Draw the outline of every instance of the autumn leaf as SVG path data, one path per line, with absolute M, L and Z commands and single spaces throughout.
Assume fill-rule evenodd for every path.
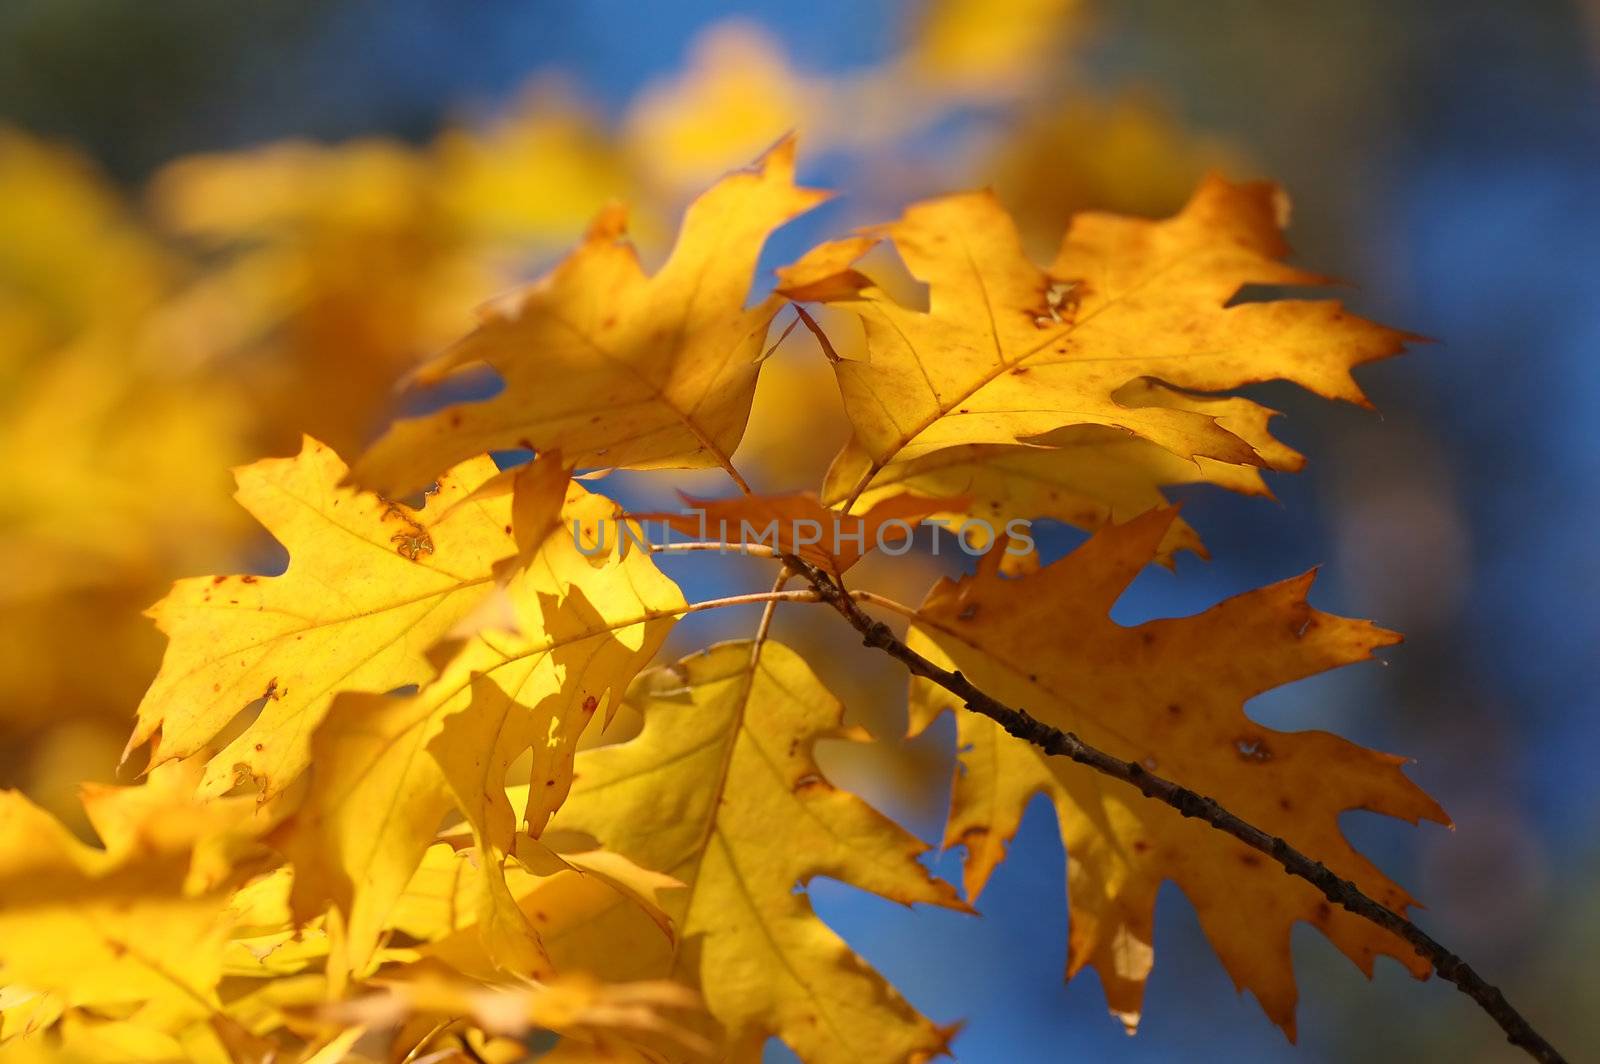
M 13 791 L 0 791 L 0 969 L 4 982 L 55 995 L 67 1006 L 141 1005 L 179 1019 L 203 1016 L 219 1005 L 215 995 L 227 925 L 222 917 L 227 895 L 213 891 L 187 891 L 191 855 L 182 849 L 116 854 L 94 849 L 76 840 L 60 823 Z
M 497 472 L 489 458 L 477 458 L 444 475 L 422 510 L 340 485 L 348 470 L 330 449 L 308 438 L 295 458 L 265 460 L 239 470 L 238 499 L 290 553 L 290 567 L 281 577 L 221 576 L 184 579 L 149 612 L 171 640 L 160 670 L 141 703 L 129 751 L 153 739 L 152 762 L 194 755 L 206 748 L 243 709 L 265 698 L 259 717 L 212 758 L 201 789 L 212 794 L 226 792 L 242 775 L 252 778 L 264 798 L 280 792 L 306 768 L 311 736 L 338 691 L 382 693 L 434 676 L 424 653 L 494 592 L 493 563 L 514 552 L 508 499 L 458 509 L 452 505 Z
M 505 791 L 506 774 L 518 757 L 531 756 L 532 785 L 524 818 L 536 833 L 566 794 L 578 738 L 590 720 L 655 653 L 684 605 L 681 595 L 646 554 L 590 561 L 563 530 L 548 536 L 529 564 L 507 586 L 514 629 L 489 625 L 463 643 L 443 644 L 433 656 L 439 674 L 416 695 L 401 698 L 359 693 L 343 694 L 315 734 L 310 789 L 283 842 L 297 869 L 294 906 L 301 921 L 317 916 L 330 901 L 343 915 L 346 969 L 363 973 L 375 954 L 398 903 L 447 812 L 458 808 L 475 832 L 483 874 L 476 901 L 479 922 L 505 921 L 508 933 L 494 936 L 499 960 L 525 974 L 548 973 L 548 963 L 508 894 L 499 865 L 516 850 L 516 820 Z M 571 483 L 562 514 L 579 522 L 620 519 L 616 504 Z
M 1246 700 L 1282 684 L 1360 660 L 1399 637 L 1372 625 L 1319 612 L 1306 603 L 1312 573 L 1238 596 L 1196 616 L 1122 627 L 1106 613 L 1166 537 L 1175 512 L 1166 509 L 1102 530 L 1082 548 L 1027 578 L 1002 580 L 991 553 L 974 576 L 939 583 L 916 613 L 907 643 L 1005 702 L 1100 749 L 1177 780 L 1319 860 L 1398 913 L 1414 900 L 1353 848 L 1339 829 L 1339 814 L 1357 808 L 1406 819 L 1447 822 L 1443 810 L 1401 772 L 1405 759 L 1369 751 L 1323 731 L 1281 732 L 1257 724 L 1243 713 Z M 1239 988 L 1252 990 L 1271 1019 L 1293 1036 L 1296 991 L 1290 956 L 1290 931 L 1301 920 L 1320 930 L 1370 976 L 1378 954 L 1392 956 L 1421 978 L 1431 969 L 1406 943 L 1325 900 L 1315 888 L 1234 839 L 1128 788 L 1108 787 L 1094 771 L 1016 740 L 987 719 L 965 712 L 958 715 L 960 758 L 945 843 L 965 845 L 967 896 L 976 898 L 999 863 L 1031 796 L 1044 792 L 1055 802 L 1067 851 L 1071 924 L 1068 975 L 1092 965 L 1100 975 L 1112 1011 L 1132 1028 L 1139 1019 L 1145 981 L 1153 962 L 1152 913 L 1161 882 L 1173 879 L 1191 900 L 1209 939 Z M 919 679 L 912 688 L 912 728 L 922 729 L 952 702 L 950 694 Z
M 821 775 L 811 752 L 817 740 L 861 737 L 841 724 L 842 710 L 795 651 L 770 641 L 724 643 L 641 678 L 636 693 L 645 715 L 644 732 L 634 741 L 581 754 L 573 792 L 554 826 L 593 834 L 609 849 L 682 881 L 688 889 L 666 900 L 683 937 L 697 946 L 655 958 L 651 971 L 626 971 L 647 962 L 643 951 L 611 958 L 630 979 L 670 975 L 698 988 L 735 1045 L 753 1048 L 775 1033 L 806 1061 L 895 1061 L 943 1051 L 951 1034 L 918 1014 L 816 917 L 798 884 L 824 874 L 899 902 L 964 907 L 948 885 L 931 878 L 916 860 L 923 845 L 857 798 L 832 786 Z
M 1013 519 L 1051 518 L 1090 530 L 1169 504 L 1163 487 L 1206 482 L 1246 495 L 1272 497 L 1258 466 L 1220 462 L 1201 457 L 1189 461 L 1136 436 L 1100 426 L 1075 426 L 1040 438 L 1047 446 L 976 444 L 945 448 L 911 461 L 892 463 L 858 498 L 852 508 L 858 512 L 907 490 L 923 497 L 964 496 L 971 501 L 966 508 L 939 511 L 934 518 L 957 524 L 980 518 L 998 533 Z M 1118 393 L 1125 400 L 1137 394 L 1141 403 L 1162 404 L 1202 412 L 1251 445 L 1271 470 L 1296 471 L 1304 464 L 1301 455 L 1271 437 L 1267 424 L 1274 412 L 1246 399 L 1189 396 L 1149 382 L 1134 382 Z M 1157 552 L 1157 560 L 1167 565 L 1178 550 L 1209 556 L 1197 533 L 1183 518 L 1175 518 Z M 856 479 L 855 451 L 846 448 L 830 470 L 823 496 L 838 502 L 848 495 Z M 986 546 L 984 538 L 973 536 L 975 546 Z
M 242 870 L 258 870 L 278 863 L 266 853 L 263 838 L 280 823 L 291 807 L 285 802 L 262 803 L 247 795 L 206 800 L 195 797 L 205 766 L 198 760 L 168 762 L 154 769 L 139 786 L 126 786 L 86 783 L 80 787 L 80 798 L 90 826 L 112 859 L 133 859 L 142 855 L 183 852 L 191 855 L 185 891 L 197 894 L 223 887 Z
M 1245 386 L 1283 379 L 1323 397 L 1365 403 L 1352 372 L 1410 340 L 1322 298 L 1332 282 L 1286 263 L 1287 202 L 1275 186 L 1209 179 L 1166 221 L 1073 212 L 1088 204 L 1142 215 L 1171 209 L 1215 151 L 1141 104 L 1022 105 L 1082 27 L 1078 0 L 940 0 L 920 7 L 904 50 L 855 69 L 804 73 L 776 40 L 737 22 L 712 27 L 681 76 L 659 78 L 608 123 L 544 87 L 487 129 L 448 128 L 430 145 L 371 137 L 331 146 L 290 143 L 171 160 L 149 184 L 145 214 L 73 154 L 0 129 L 0 456 L 12 467 L 0 531 L 0 731 L 30 746 L 0 760 L 41 802 L 0 790 L 0 1060 L 335 1064 L 339 1061 L 756 1061 L 775 1037 L 808 1064 L 921 1061 L 949 1053 L 956 1029 L 925 1018 L 811 909 L 819 875 L 892 901 L 972 912 L 1035 796 L 1050 797 L 1067 851 L 1068 975 L 1094 967 L 1113 1013 L 1133 1031 L 1154 962 L 1154 900 L 1168 879 L 1182 889 L 1232 980 L 1294 1037 L 1293 925 L 1308 922 L 1370 975 L 1380 954 L 1453 982 L 1538 1060 L 1562 1060 L 1490 984 L 1404 917 L 1414 900 L 1343 837 L 1349 810 L 1444 821 L 1396 759 L 1319 731 L 1278 732 L 1246 715 L 1253 696 L 1371 655 L 1398 636 L 1309 606 L 1310 574 L 1239 596 L 1196 616 L 1122 626 L 1110 611 L 1147 565 L 1208 548 L 1167 504 L 1172 489 L 1199 484 L 1270 498 L 1267 473 L 1301 466 Z M 910 669 L 912 731 L 953 710 L 960 744 L 944 845 L 964 847 L 965 898 L 925 867 L 926 845 L 822 774 L 817 742 L 865 739 L 803 656 L 769 635 L 842 620 L 860 641 Z M 1001 188 L 916 202 L 897 220 L 821 244 L 757 287 L 761 253 L 778 229 L 828 196 L 796 185 L 794 126 L 854 171 L 867 198 L 903 202 L 955 166 Z M 917 610 L 896 601 L 941 560 L 894 566 L 896 587 L 862 587 L 921 522 L 958 523 L 967 549 L 993 542 L 974 575 L 940 581 Z M 690 602 L 656 562 L 716 563 L 706 548 L 746 542 L 775 557 L 763 583 Z M 634 513 L 586 486 L 617 470 L 695 470 L 680 486 L 703 494 L 724 473 L 740 493 L 672 514 L 623 474 Z M 762 607 L 758 633 L 652 669 L 681 616 Z M 1043 518 L 1094 531 L 1086 546 L 1046 567 L 1016 524 Z M 896 154 L 954 121 L 985 149 L 943 161 L 918 147 L 914 174 Z M 72 787 L 87 764 L 107 780 L 133 704 L 134 779 Z M 244 454 L 294 445 L 300 453 L 239 468 L 235 508 L 215 483 Z M 669 552 L 635 534 L 650 519 L 704 542 Z M 712 180 L 651 272 L 687 189 Z M 478 312 L 469 309 L 546 260 L 548 272 Z M 259 555 L 265 532 L 288 554 L 281 576 Z M 352 470 L 339 458 L 399 416 Z M 182 580 L 139 621 L 174 573 L 251 570 Z M 397 380 L 437 387 L 396 407 Z M 749 170 L 711 176 L 780 137 Z M 904 643 L 875 612 L 910 615 Z
M 517 860 L 504 865 L 504 882 L 514 902 L 566 969 L 584 968 L 584 954 L 563 949 L 564 941 L 582 935 L 582 925 L 594 912 L 631 905 L 655 930 L 663 943 L 677 939 L 671 917 L 662 906 L 664 893 L 684 886 L 673 878 L 641 867 L 619 854 L 593 847 L 593 840 L 577 834 L 558 834 L 536 842 L 524 836 L 518 840 Z M 493 979 L 498 969 L 491 944 L 478 931 L 479 853 L 463 845 L 459 828 L 441 833 L 440 842 L 430 847 L 393 911 L 393 928 L 427 944 L 414 950 L 416 956 L 438 960 L 457 972 L 487 981 Z M 518 811 L 526 804 L 527 787 L 508 787 L 507 796 Z M 390 948 L 390 956 L 403 952 Z
M 1271 185 L 1233 185 L 1215 177 L 1205 182 L 1181 214 L 1161 223 L 1084 213 L 1075 219 L 1049 271 L 1036 267 L 1023 253 L 1015 227 L 993 196 L 983 193 L 947 197 L 912 206 L 901 219 L 853 239 L 822 245 L 782 272 L 784 294 L 836 303 L 858 315 L 868 336 L 865 360 L 837 359 L 834 367 L 855 434 L 846 463 L 832 474 L 852 499 L 893 463 L 914 461 L 948 446 L 1033 443 L 1070 425 L 1101 425 L 1135 434 L 1183 458 L 1202 457 L 1232 464 L 1265 464 L 1259 451 L 1205 412 L 1172 405 L 1124 403 L 1120 390 L 1148 376 L 1175 388 L 1211 393 L 1270 379 L 1291 380 L 1325 397 L 1365 401 L 1349 372 L 1353 366 L 1399 352 L 1407 335 L 1353 317 L 1335 301 L 1306 299 L 1230 304 L 1246 285 L 1317 285 L 1326 280 L 1279 262 L 1288 251 L 1279 234 L 1286 201 Z M 850 265 L 880 236 L 888 238 L 915 277 L 929 284 L 929 311 L 898 305 Z
M 560 449 L 576 467 L 726 468 L 743 432 L 755 387 L 765 333 L 783 300 L 774 296 L 744 310 L 761 245 L 773 229 L 825 199 L 827 194 L 794 186 L 794 141 L 785 139 L 750 170 L 730 174 L 689 206 L 676 247 L 656 275 L 645 275 L 631 246 L 622 240 L 626 218 L 620 207 L 602 213 L 581 245 L 540 282 L 488 308 L 478 329 L 423 372 L 423 379 L 438 381 L 485 362 L 503 378 L 504 389 L 487 401 L 453 405 L 433 414 L 396 423 L 355 467 L 358 480 L 387 491 L 413 490 L 446 465 L 483 451 L 509 448 Z

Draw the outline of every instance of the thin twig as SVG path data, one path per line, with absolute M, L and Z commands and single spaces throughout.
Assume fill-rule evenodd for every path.
M 1444 978 L 1474 1000 L 1505 1032 L 1509 1042 L 1545 1064 L 1563 1064 L 1564 1059 L 1502 995 L 1464 962 L 1406 918 L 1378 902 L 1323 865 L 1223 808 L 1215 800 L 1151 773 L 1140 764 L 1119 759 L 984 693 L 957 671 L 949 671 L 928 660 L 896 637 L 887 625 L 867 615 L 857 603 L 856 597 L 822 570 L 788 554 L 785 563 L 813 586 L 821 600 L 834 607 L 861 633 L 865 645 L 879 649 L 902 662 L 914 674 L 930 680 L 963 700 L 964 706 L 993 720 L 1009 733 L 1055 756 L 1062 756 L 1136 787 L 1144 796 L 1164 802 L 1185 817 L 1198 818 L 1280 863 L 1287 873 L 1311 882 L 1329 901 L 1402 938 Z
M 778 602 L 787 599 L 791 601 L 821 601 L 820 591 L 786 592 L 782 590 L 795 573 L 786 563 L 776 578 L 752 641 L 752 662 L 759 660 L 760 651 L 769 634 Z
M 719 541 L 700 541 L 675 543 L 653 544 L 649 546 L 650 553 L 655 554 L 698 552 L 738 553 L 755 557 L 776 558 L 777 554 L 772 547 L 762 544 L 748 544 Z
M 752 604 L 767 604 L 769 608 L 778 601 L 816 603 L 824 600 L 815 590 L 804 590 L 782 591 L 781 586 L 770 592 L 745 594 L 689 603 L 683 608 L 669 611 L 665 614 L 686 614 L 728 607 Z

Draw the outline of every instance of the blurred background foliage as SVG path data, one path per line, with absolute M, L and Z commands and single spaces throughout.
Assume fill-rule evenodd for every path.
M 1455 833 L 1346 819 L 1346 829 L 1431 905 L 1425 924 L 1491 974 L 1557 1043 L 1580 1056 L 1598 1049 L 1590 957 L 1600 945 L 1600 773 L 1595 661 L 1600 577 L 1592 531 L 1600 517 L 1600 276 L 1588 268 L 1600 222 L 1599 6 L 1590 0 L 1291 3 L 1060 0 L 754 3 L 732 19 L 721 4 L 386 0 L 225 5 L 193 0 L 10 0 L 0 11 L 0 449 L 0 778 L 71 819 L 78 781 L 112 778 L 133 709 L 159 658 L 162 640 L 140 613 L 179 575 L 282 563 L 230 500 L 227 468 L 316 434 L 350 457 L 395 410 L 406 371 L 471 326 L 474 307 L 551 262 L 607 199 L 626 199 L 645 259 L 659 259 L 686 198 L 790 129 L 800 131 L 804 176 L 848 195 L 779 234 L 768 262 L 936 192 L 991 183 L 1044 256 L 1074 210 L 1170 213 L 1207 169 L 1282 180 L 1298 205 L 1290 235 L 1305 265 L 1359 282 L 1358 309 L 1438 341 L 1362 375 L 1382 413 L 1326 408 L 1284 389 L 1261 389 L 1287 416 L 1281 435 L 1312 458 L 1307 473 L 1272 480 L 1280 503 L 1181 489 L 1187 514 L 1216 557 L 1146 574 L 1118 611 L 1126 619 L 1192 611 L 1228 594 L 1326 562 L 1317 603 L 1407 631 L 1390 664 L 1300 684 L 1251 707 L 1276 727 L 1322 727 L 1420 759 L 1412 772 L 1457 818 Z M 962 1059 L 1510 1059 L 1486 1023 L 1447 990 L 1382 967 L 1373 988 L 1313 935 L 1296 940 L 1303 994 L 1299 1052 L 1233 993 L 1177 894 L 1163 902 L 1145 1029 L 1127 1041 L 1092 986 L 1060 987 L 1065 921 L 1060 847 L 1044 808 L 1033 809 L 977 920 L 900 910 L 825 882 L 812 885 L 817 908 L 932 1017 L 971 1017 L 955 1048 Z M 802 617 L 779 616 L 787 639 L 819 653 L 824 674 L 883 743 L 831 754 L 829 770 L 936 840 L 948 783 L 950 731 L 902 744 L 903 678 Z M 740 464 L 767 491 L 812 486 L 846 430 L 823 358 L 797 329 L 765 371 Z M 913 600 L 950 556 L 863 564 L 861 580 Z M 692 597 L 721 593 L 754 570 L 685 558 L 677 575 Z M 684 622 L 676 649 L 749 628 L 718 615 Z M 618 475 L 605 484 L 633 504 L 665 501 L 651 478 Z M 1063 550 L 1075 537 L 1050 528 L 1046 548 Z

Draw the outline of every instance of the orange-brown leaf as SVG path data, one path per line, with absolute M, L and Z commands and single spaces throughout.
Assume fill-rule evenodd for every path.
M 993 552 L 974 576 L 937 585 L 919 611 L 908 640 L 918 650 L 963 674 L 984 690 L 1097 747 L 1190 787 L 1324 863 L 1394 910 L 1403 913 L 1414 900 L 1351 846 L 1339 829 L 1339 814 L 1357 808 L 1405 819 L 1447 821 L 1441 808 L 1403 774 L 1401 758 L 1374 752 L 1322 731 L 1279 732 L 1246 717 L 1245 701 L 1275 687 L 1365 658 L 1399 637 L 1372 624 L 1322 613 L 1306 603 L 1311 573 L 1244 594 L 1197 615 L 1123 627 L 1108 617 L 1110 607 L 1157 550 L 1175 515 L 1166 509 L 1102 531 L 1076 552 L 1024 579 L 1003 580 Z M 1099 971 L 1112 1010 L 1132 1027 L 1140 1013 L 1144 982 L 1153 962 L 1152 913 L 1159 885 L 1170 878 L 1187 893 L 1214 948 L 1239 987 L 1252 990 L 1269 1016 L 1292 1035 L 1296 992 L 1290 954 L 1293 923 L 1310 922 L 1370 975 L 1376 955 L 1392 955 L 1420 978 L 1430 969 L 1403 941 L 1324 900 L 1318 891 L 1236 840 L 1063 758 L 1049 758 L 972 713 L 959 714 L 962 772 L 957 774 L 946 843 L 965 843 L 968 895 L 981 892 L 1034 793 L 1047 792 L 1056 805 L 1068 854 L 1071 915 L 1068 974 L 1090 964 Z M 913 686 L 913 727 L 920 729 L 953 701 L 945 691 L 919 679 Z

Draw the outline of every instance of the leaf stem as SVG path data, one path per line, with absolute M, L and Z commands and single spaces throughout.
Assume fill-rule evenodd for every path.
M 884 624 L 863 612 L 856 600 L 870 601 L 913 617 L 916 611 L 870 593 L 850 592 L 822 570 L 794 556 L 785 555 L 785 564 L 809 582 L 821 600 L 836 609 L 863 637 L 864 645 L 879 649 L 903 663 L 911 673 L 926 678 L 963 700 L 965 707 L 995 721 L 1010 734 L 1056 756 L 1062 756 L 1137 788 L 1145 796 L 1167 804 L 1186 818 L 1198 818 L 1278 862 L 1287 873 L 1310 882 L 1330 901 L 1403 939 L 1444 978 L 1474 1000 L 1501 1028 L 1510 1043 L 1544 1064 L 1564 1064 L 1564 1059 L 1506 999 L 1500 990 L 1485 981 L 1474 969 L 1406 918 L 1378 902 L 1322 864 L 1225 809 L 1214 800 L 1150 772 L 1140 764 L 1115 757 L 986 694 L 957 671 L 947 671 L 910 648 Z

